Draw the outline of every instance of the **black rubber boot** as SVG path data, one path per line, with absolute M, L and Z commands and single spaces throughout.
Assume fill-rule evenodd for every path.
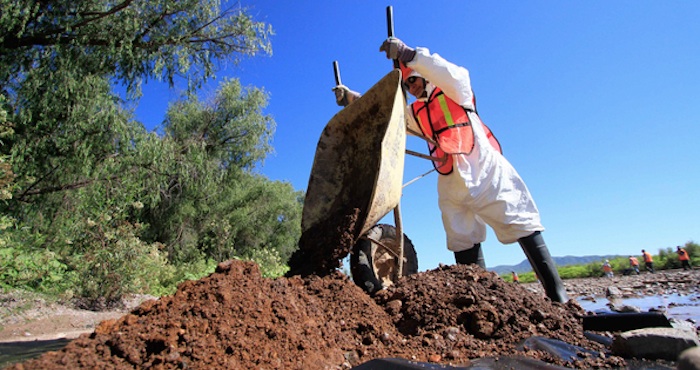
M 560 277 L 546 245 L 540 232 L 538 231 L 529 236 L 519 239 L 518 241 L 525 253 L 530 263 L 543 286 L 548 297 L 553 301 L 563 303 L 567 302 L 569 299 L 562 281 Z
M 458 252 L 454 252 L 455 258 L 457 264 L 475 264 L 485 269 L 485 263 L 480 243 L 477 243 L 470 249 Z

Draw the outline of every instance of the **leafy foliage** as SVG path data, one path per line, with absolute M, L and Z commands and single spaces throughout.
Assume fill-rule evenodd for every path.
M 71 242 L 73 249 L 68 259 L 73 271 L 77 273 L 75 288 L 77 294 L 91 302 L 107 306 L 118 303 L 123 295 L 130 292 L 151 292 L 150 284 L 158 285 L 160 281 L 167 280 L 173 275 L 175 268 L 167 264 L 167 260 L 159 249 L 159 243 L 147 244 L 138 237 L 139 226 L 120 220 L 115 221 L 110 216 L 104 216 L 97 220 L 88 219 L 81 235 Z
M 58 259 L 54 252 L 44 249 L 33 250 L 28 248 L 0 248 L 0 283 L 3 288 L 19 288 L 44 293 L 57 294 L 70 287 L 72 281 L 71 274 L 67 274 L 67 266 Z
M 224 81 L 211 101 L 200 102 L 195 93 L 202 82 L 212 76 L 221 61 L 237 63 L 241 57 L 271 52 L 269 37 L 273 34 L 269 25 L 254 21 L 242 8 L 221 9 L 219 0 L 167 0 L 111 2 L 100 0 L 0 1 L 0 185 L 0 255 L 0 275 L 5 286 L 44 291 L 72 291 L 91 305 L 110 304 L 128 292 L 171 293 L 178 282 L 212 272 L 217 261 L 238 257 L 257 259 L 269 275 L 281 274 L 299 236 L 302 195 L 286 183 L 271 181 L 254 172 L 270 151 L 275 122 L 263 113 L 268 97 L 262 89 L 243 88 L 237 79 Z M 172 84 L 176 76 L 184 76 L 190 84 L 188 94 L 169 108 L 162 136 L 146 131 L 112 89 L 113 80 L 126 85 L 131 99 L 139 97 L 141 84 L 148 79 L 166 80 Z
M 285 261 L 292 254 L 300 234 L 301 194 L 285 183 L 271 181 L 250 171 L 271 149 L 269 140 L 273 127 L 271 118 L 261 114 L 261 110 L 266 104 L 266 95 L 258 89 L 243 90 L 237 80 L 230 80 L 223 83 L 211 103 L 202 103 L 193 97 L 170 106 L 164 127 L 166 144 L 174 148 L 175 156 L 166 172 L 170 174 L 166 188 L 162 186 L 163 201 L 146 211 L 145 219 L 154 227 L 153 239 L 168 245 L 171 261 L 180 262 L 203 256 L 220 261 L 237 256 L 250 255 L 251 250 L 262 248 L 277 248 Z
M 0 84 L 5 85 L 38 66 L 46 70 L 61 71 L 67 67 L 66 62 L 74 62 L 75 70 L 101 76 L 110 76 L 127 84 L 136 93 L 143 79 L 148 77 L 163 78 L 172 83 L 175 76 L 184 75 L 195 84 L 213 75 L 217 62 L 224 60 L 237 62 L 240 56 L 272 52 L 268 37 L 273 33 L 270 26 L 253 20 L 243 9 L 230 8 L 222 10 L 218 0 L 161 0 L 112 2 L 101 0 L 53 0 L 47 1 L 25 0 L 21 1 L 1 0 L 0 33 L 0 66 Z

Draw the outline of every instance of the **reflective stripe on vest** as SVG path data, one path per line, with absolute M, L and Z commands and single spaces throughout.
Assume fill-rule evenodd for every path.
M 429 152 L 431 156 L 446 159 L 442 161 L 434 161 L 433 165 L 440 174 L 446 175 L 452 172 L 453 159 L 449 154 L 470 154 L 474 146 L 474 139 L 473 128 L 466 109 L 455 102 L 444 94 L 439 88 L 435 88 L 429 99 L 425 102 L 417 101 L 412 104 L 412 111 L 424 135 L 431 138 L 437 142 L 438 146 L 428 143 Z M 500 144 L 487 126 L 482 124 L 491 145 L 502 154 Z

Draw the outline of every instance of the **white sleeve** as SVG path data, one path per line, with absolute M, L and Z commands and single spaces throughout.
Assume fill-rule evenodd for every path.
M 473 93 L 471 87 L 469 72 L 466 68 L 456 65 L 444 59 L 438 54 L 431 54 L 427 48 L 419 47 L 416 50 L 416 55 L 412 61 L 406 65 L 413 69 L 430 82 L 441 89 L 450 98 L 462 106 L 469 109 L 475 110 L 473 97 Z

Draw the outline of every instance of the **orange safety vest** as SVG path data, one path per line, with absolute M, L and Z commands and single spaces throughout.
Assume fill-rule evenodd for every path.
M 653 262 L 653 260 L 651 254 L 648 252 L 646 252 L 643 254 L 645 263 Z
M 639 264 L 637 258 L 633 257 L 630 257 L 629 259 L 630 261 L 632 266 L 638 266 Z
M 413 114 L 425 136 L 433 139 L 438 145 L 428 143 L 429 155 L 442 159 L 433 161 L 434 168 L 441 174 L 448 175 L 453 171 L 453 158 L 447 154 L 470 154 L 474 146 L 474 136 L 472 124 L 468 115 L 469 110 L 461 106 L 445 95 L 443 91 L 436 87 L 427 101 L 417 101 L 411 104 Z M 502 154 L 501 145 L 488 127 L 483 123 L 485 132 L 492 146 Z
M 685 261 L 689 260 L 689 256 L 685 249 L 682 248 L 678 251 L 677 251 L 679 258 L 680 261 Z

